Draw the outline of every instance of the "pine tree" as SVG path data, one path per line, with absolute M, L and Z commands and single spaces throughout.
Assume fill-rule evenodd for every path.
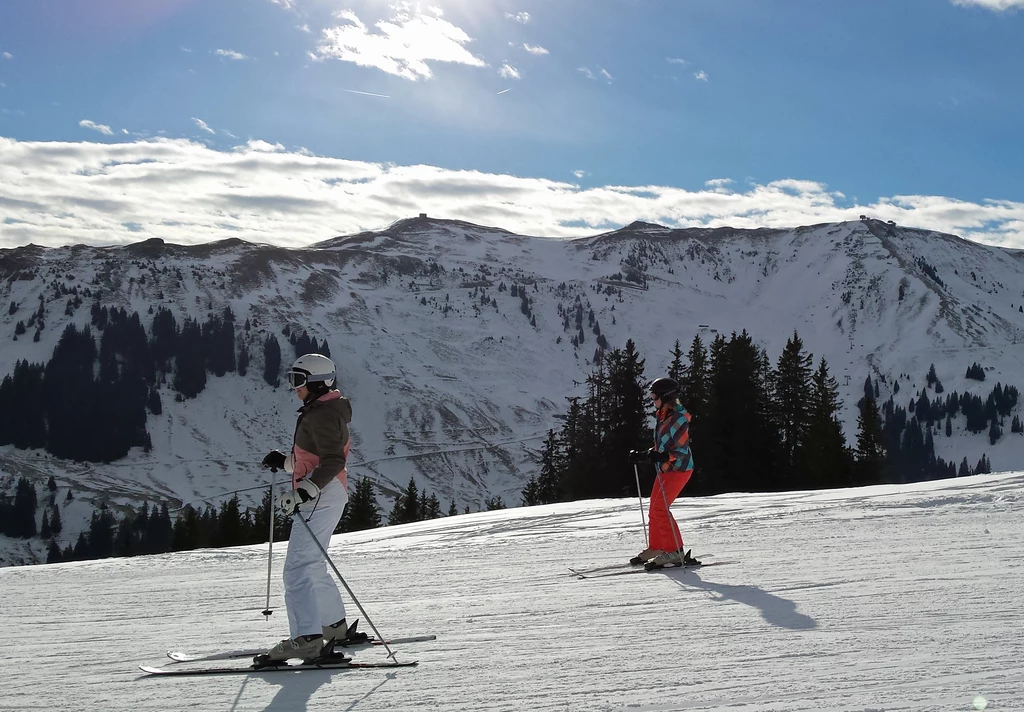
M 707 412 L 695 446 L 695 459 L 699 456 L 707 485 L 703 493 L 730 491 L 762 491 L 775 489 L 780 485 L 776 466 L 778 438 L 770 421 L 767 373 L 771 369 L 766 355 L 756 348 L 746 331 L 739 335 L 733 334 L 728 342 L 720 335 L 712 342 L 708 382 L 709 386 Z
M 491 511 L 503 509 L 507 509 L 500 495 L 485 499 L 485 506 L 487 511 Z
M 31 481 L 22 475 L 17 482 L 15 496 L 11 513 L 11 520 L 8 525 L 7 529 L 10 536 L 22 538 L 31 538 L 36 536 L 37 530 L 35 521 L 37 509 L 37 496 L 35 488 Z
M 158 513 L 155 507 L 151 510 L 145 536 L 147 553 L 165 553 L 171 551 L 173 534 L 168 505 L 165 500 Z
M 992 418 L 989 433 L 990 444 L 994 445 L 1002 435 L 1002 430 L 998 423 L 998 418 Z
M 236 493 L 232 498 L 222 503 L 217 518 L 217 529 L 214 541 L 216 546 L 233 546 L 244 543 L 245 523 L 242 516 L 238 495 Z
M 672 352 L 671 351 L 672 359 L 669 366 L 668 377 L 681 384 L 686 374 L 686 370 L 682 360 L 683 355 L 681 349 L 680 341 L 677 339 L 674 344 Z
M 448 516 L 455 516 L 459 513 L 455 502 L 452 498 L 448 512 Z
M 267 338 L 264 344 L 264 379 L 268 385 L 275 387 L 280 386 L 281 356 L 280 345 L 275 336 L 271 334 Z
M 404 524 L 418 521 L 419 513 L 419 494 L 416 486 L 414 477 L 411 477 L 407 488 L 396 497 L 392 511 L 388 519 L 388 525 Z
M 705 415 L 708 398 L 708 354 L 699 335 L 695 335 L 687 354 L 688 364 L 679 380 L 680 386 L 680 400 L 693 417 L 691 428 Z
M 243 376 L 247 375 L 247 371 L 249 364 L 249 355 L 247 347 L 243 344 L 239 349 L 237 361 L 237 371 L 239 375 Z
M 807 477 L 803 470 L 804 461 L 801 452 L 811 420 L 811 386 L 812 356 L 803 350 L 803 343 L 795 331 L 779 357 L 774 375 L 773 408 L 781 439 L 780 466 L 786 470 L 782 478 L 797 486 L 806 485 Z
M 80 532 L 72 551 L 71 556 L 67 556 L 65 551 L 64 559 L 69 560 L 82 561 L 94 558 L 87 538 L 85 532 Z
M 206 368 L 207 352 L 207 344 L 199 324 L 190 318 L 186 318 L 177 341 L 177 347 L 175 357 L 176 368 L 173 383 L 174 389 L 187 399 L 194 398 L 205 389 L 207 374 Z
M 875 399 L 864 397 L 859 405 L 860 411 L 857 422 L 858 426 L 856 465 L 858 485 L 876 484 L 882 482 L 884 477 L 886 452 L 881 419 Z
M 441 517 L 440 504 L 435 494 L 431 493 L 428 498 L 425 492 L 420 496 L 418 520 L 421 521 L 436 519 Z
M 39 536 L 43 539 L 50 539 L 52 535 L 52 532 L 49 519 L 46 511 L 44 509 Z
M 596 472 L 599 487 L 595 494 L 599 496 L 621 496 L 635 493 L 636 481 L 633 470 L 628 461 L 628 451 L 640 448 L 650 441 L 651 435 L 647 424 L 646 399 L 646 386 L 644 380 L 644 361 L 638 353 L 632 340 L 628 340 L 624 350 L 613 349 L 606 354 L 604 360 L 607 370 L 607 387 L 604 393 L 605 403 L 600 406 L 604 416 L 604 426 L 600 435 L 601 468 Z
M 93 512 L 90 522 L 88 537 L 88 546 L 90 557 L 99 559 L 111 557 L 114 552 L 115 519 L 105 503 L 101 503 L 99 509 Z
M 532 475 L 529 479 L 520 494 L 522 506 L 534 506 L 540 504 L 538 493 L 537 477 Z
M 48 547 L 47 554 L 46 563 L 59 563 L 63 559 L 61 551 L 55 540 L 51 539 Z
M 536 481 L 536 491 L 532 501 L 524 504 L 547 504 L 560 501 L 562 497 L 562 487 L 561 482 L 565 468 L 565 458 L 560 440 L 556 435 L 553 430 L 549 430 L 541 454 L 541 469 Z
M 52 536 L 58 536 L 62 531 L 62 521 L 58 505 L 55 502 L 52 507 L 52 513 L 50 519 L 50 528 Z
M 380 509 L 377 504 L 372 480 L 364 476 L 358 482 L 353 493 L 346 510 L 344 531 L 350 532 L 376 528 L 381 525 Z
M 848 486 L 852 484 L 852 463 L 839 418 L 841 403 L 838 396 L 839 388 L 837 382 L 829 373 L 827 362 L 821 357 L 817 370 L 811 378 L 810 393 L 810 419 L 805 440 L 804 461 L 810 487 L 819 488 Z
M 162 401 L 160 397 L 158 389 L 155 387 L 149 388 L 146 404 L 148 411 L 154 415 L 158 415 L 162 414 Z
M 199 547 L 199 515 L 192 506 L 187 505 L 179 514 L 174 523 L 173 530 L 172 551 L 178 551 L 192 550 Z M 266 527 L 269 529 L 269 522 Z

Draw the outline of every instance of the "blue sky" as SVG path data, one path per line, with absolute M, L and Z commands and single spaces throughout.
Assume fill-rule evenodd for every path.
M 1024 0 L 859 0 L 852 2 L 741 0 L 438 0 L 424 3 L 371 0 L 11 0 L 0 5 L 0 245 L 130 241 L 155 236 L 185 242 L 232 236 L 291 244 L 304 244 L 343 232 L 377 228 L 421 210 L 536 234 L 585 235 L 640 219 L 671 225 L 791 225 L 855 217 L 860 212 L 1024 249 Z M 153 197 L 176 197 L 162 214 Z

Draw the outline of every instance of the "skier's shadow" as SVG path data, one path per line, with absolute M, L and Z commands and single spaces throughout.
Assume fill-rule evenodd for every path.
M 795 630 L 809 630 L 817 627 L 817 622 L 810 616 L 797 612 L 795 602 L 768 592 L 756 586 L 720 584 L 701 579 L 695 571 L 686 571 L 682 577 L 671 576 L 681 587 L 702 589 L 708 592 L 715 601 L 732 600 L 759 609 L 764 620 L 770 625 Z
M 305 671 L 292 675 L 284 674 L 285 679 L 271 681 L 281 686 L 269 705 L 264 708 L 264 712 L 292 712 L 306 709 L 313 695 L 319 687 L 330 681 L 333 674 L 329 671 L 320 672 Z M 345 708 L 343 712 L 350 712 L 356 709 L 358 705 L 372 695 L 385 684 L 396 676 L 396 672 L 388 672 L 380 682 Z
M 306 710 L 311 698 L 318 688 L 329 681 L 331 676 L 330 671 L 316 672 L 310 670 L 296 673 L 282 673 L 280 679 L 266 679 L 274 684 L 280 684 L 280 688 L 266 708 L 264 712 L 289 712 L 299 710 Z

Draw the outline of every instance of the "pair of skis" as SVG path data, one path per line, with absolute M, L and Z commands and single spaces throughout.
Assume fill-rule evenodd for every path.
M 679 569 L 687 570 L 719 565 L 724 565 L 739 562 L 731 561 L 712 561 L 697 564 L 671 565 L 648 569 L 642 565 L 635 565 L 628 563 L 619 563 L 587 569 L 577 569 L 569 566 L 569 571 L 579 579 L 596 578 L 641 573 L 652 573 L 658 571 L 667 571 Z
M 319 660 L 294 664 L 283 663 L 268 665 L 252 665 L 244 667 L 234 667 L 181 668 L 170 669 L 139 665 L 142 671 L 153 676 L 181 676 L 295 672 L 305 670 L 335 670 L 410 667 L 417 665 L 418 661 L 402 662 L 395 661 L 375 662 L 358 662 L 343 656 L 343 651 L 362 647 L 392 645 L 430 641 L 436 639 L 436 635 L 422 635 L 390 639 L 383 641 L 373 638 L 347 644 L 343 643 L 334 645 L 330 654 Z M 177 651 L 170 651 L 166 654 L 175 663 L 209 662 L 224 661 L 247 658 L 253 658 L 267 651 L 262 649 L 241 649 L 205 654 L 193 654 Z

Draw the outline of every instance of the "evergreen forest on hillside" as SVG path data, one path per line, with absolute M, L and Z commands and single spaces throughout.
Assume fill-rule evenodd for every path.
M 654 376 L 669 375 L 681 384 L 681 401 L 693 417 L 689 434 L 697 468 L 683 496 L 841 487 L 926 480 L 989 472 L 989 460 L 949 462 L 935 456 L 935 437 L 951 437 L 953 421 L 963 416 L 965 429 L 997 443 L 1018 400 L 1017 387 L 996 383 L 986 395 L 946 393 L 932 365 L 921 388 L 897 403 L 901 379 L 893 380 L 890 397 L 880 401 L 878 378 L 866 377 L 859 402 L 856 441 L 848 444 L 840 424 L 839 389 L 824 357 L 815 362 L 795 332 L 775 361 L 745 333 L 716 337 L 707 347 L 697 335 L 685 354 L 676 340 L 668 374 L 645 372 L 645 360 L 629 340 L 623 349 L 597 349 L 585 397 L 570 397 L 560 430 L 550 430 L 539 455 L 538 469 L 521 492 L 521 504 L 530 505 L 600 497 L 637 496 L 637 480 L 627 452 L 649 447 L 652 439 L 647 385 Z M 19 362 L 0 384 L 0 445 L 41 449 L 68 460 L 109 463 L 125 456 L 132 447 L 151 448 L 146 415 L 162 413 L 162 398 L 191 399 L 204 390 L 209 376 L 247 375 L 251 350 L 262 349 L 263 380 L 279 387 L 283 359 L 277 335 L 256 336 L 257 323 L 238 325 L 229 307 L 202 322 L 186 317 L 181 324 L 167 308 L 149 309 L 149 330 L 138 313 L 102 306 L 97 298 L 88 327 L 67 326 L 47 363 Z M 52 477 L 41 497 L 31 480 L 21 477 L 12 495 L 0 496 L 0 535 L 50 540 L 48 561 L 65 561 L 267 542 L 271 509 L 268 493 L 256 510 L 241 509 L 237 493 L 217 507 L 169 509 L 167 502 L 115 511 L 102 503 L 74 545 L 56 545 L 63 526 Z M 459 514 L 454 500 L 444 512 L 436 495 L 418 491 L 414 478 L 394 499 L 391 513 L 383 517 L 372 480 L 354 477 L 350 502 L 337 531 L 352 531 Z M 287 328 L 282 333 L 297 355 L 314 352 L 331 355 L 327 343 Z M 649 494 L 654 476 L 654 466 L 640 466 L 640 494 Z M 275 513 L 275 539 L 287 539 L 289 523 Z M 965 376 L 981 383 L 986 379 L 982 365 L 971 363 Z M 1019 415 L 1012 415 L 1009 434 L 1024 433 Z M 488 510 L 506 507 L 500 496 L 483 503 Z M 33 313 L 37 336 L 44 314 Z

